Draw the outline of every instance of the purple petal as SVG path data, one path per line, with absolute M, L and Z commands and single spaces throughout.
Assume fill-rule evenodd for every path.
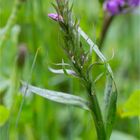
M 105 11 L 108 11 L 111 15 L 120 14 L 118 13 L 123 13 L 123 12 L 126 8 L 130 9 L 128 8 L 133 8 L 139 6 L 140 6 L 140 0 L 106 0 L 104 3 L 104 7 Z
M 48 17 L 49 17 L 54 20 L 57 21 L 63 22 L 63 20 L 62 16 L 54 13 L 50 13 L 49 15 L 48 13 Z
M 132 7 L 140 6 L 140 0 L 128 0 L 128 4 L 131 8 Z
M 118 6 L 115 2 L 111 1 L 107 3 L 106 6 L 106 10 L 110 12 L 112 14 L 116 14 L 120 11 L 119 10 Z

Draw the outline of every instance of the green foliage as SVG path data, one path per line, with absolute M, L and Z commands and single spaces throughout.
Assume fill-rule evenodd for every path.
M 5 106 L 1 105 L 0 106 L 0 127 L 4 125 L 8 120 L 9 118 L 9 114 L 10 112 L 9 111 Z
M 115 121 L 116 111 L 116 107 L 117 95 L 117 91 L 114 91 L 112 90 L 113 88 L 112 80 L 109 74 L 107 77 L 106 83 L 105 94 L 104 92 L 105 98 L 105 102 L 104 113 L 105 125 L 108 139 L 110 137 L 113 127 Z
M 116 82 L 115 84 L 113 73 L 111 68 L 107 60 L 98 48 L 98 47 L 79 26 L 80 25 L 76 22 L 78 21 L 73 21 L 72 16 L 72 8 L 69 8 L 69 4 L 67 0 L 61 1 L 61 2 L 56 0 L 57 5 L 54 5 L 54 9 L 55 8 L 57 13 L 58 19 L 54 19 L 54 20 L 58 22 L 62 30 L 63 40 L 64 40 L 64 44 L 63 48 L 67 54 L 71 62 L 73 67 L 73 71 L 75 71 L 75 72 L 82 81 L 87 90 L 89 98 L 90 108 L 91 111 L 93 115 L 94 122 L 96 127 L 97 135 L 98 139 L 102 140 L 103 139 L 109 139 L 113 126 L 115 120 L 116 110 L 117 95 Z M 91 58 L 90 55 L 92 54 L 92 50 L 93 50 L 103 63 L 106 69 L 107 73 L 107 77 L 109 77 L 109 87 L 108 85 L 106 86 L 105 97 L 105 106 L 106 104 L 105 113 L 105 127 L 102 117 L 101 111 L 96 94 L 95 90 L 96 86 L 94 82 L 95 81 L 90 80 L 94 78 L 89 79 L 90 75 L 92 77 L 89 72 L 88 67 L 90 67 L 94 64 L 90 63 L 85 68 L 84 64 L 86 61 L 91 62 L 89 58 Z M 82 43 L 80 39 L 80 36 L 82 36 L 90 47 L 89 53 L 87 56 L 85 55 Z M 60 15 L 61 19 L 59 19 Z M 83 68 L 84 66 L 84 70 L 83 72 Z M 114 87 L 113 89 L 112 87 L 113 85 Z M 66 71 L 63 72 L 66 73 Z M 110 87 L 111 84 L 111 88 Z
M 17 58 L 17 54 L 20 44 L 24 43 L 27 49 L 26 62 L 21 73 L 21 80 L 26 81 L 30 81 L 31 85 L 36 85 L 42 89 L 49 89 L 55 91 L 61 91 L 65 93 L 72 93 L 77 96 L 87 99 L 85 88 L 80 83 L 77 77 L 69 75 L 66 71 L 67 69 L 72 70 L 72 68 L 68 66 L 53 65 L 53 64 L 62 62 L 62 57 L 65 63 L 70 63 L 61 47 L 63 47 L 59 30 L 58 25 L 49 19 L 46 14 L 54 11 L 51 4 L 52 0 L 24 0 L 17 12 L 15 19 L 11 21 L 10 30 L 8 28 L 8 36 L 4 39 L 2 55 L 0 53 L 0 104 L 5 106 L 5 102 L 12 98 L 6 98 L 7 93 L 11 87 L 15 86 L 20 82 L 13 78 L 13 73 L 16 77 L 18 72 L 15 72 L 15 61 Z M 139 62 L 140 50 L 139 46 L 140 42 L 139 36 L 140 36 L 139 28 L 140 18 L 138 12 L 116 16 L 108 31 L 103 47 L 102 52 L 107 59 L 106 61 L 90 70 L 90 76 L 91 80 L 99 80 L 96 83 L 96 94 L 100 102 L 100 106 L 104 109 L 105 105 L 103 101 L 103 97 L 106 71 L 103 67 L 108 60 L 112 54 L 112 50 L 114 50 L 115 55 L 112 61 L 109 62 L 113 70 L 119 93 L 118 96 L 118 106 L 121 108 L 117 114 L 116 121 L 114 128 L 115 132 L 111 135 L 111 140 L 126 139 L 132 137 L 140 138 L 138 127 L 138 115 L 121 118 L 119 114 L 127 112 L 123 105 L 131 95 L 129 94 L 139 88 L 139 71 L 140 67 Z M 0 138 L 4 140 L 9 132 L 9 139 L 14 140 L 18 139 L 45 140 L 97 140 L 97 138 L 94 124 L 88 112 L 81 109 L 70 107 L 64 104 L 53 103 L 35 94 L 31 94 L 25 98 L 18 125 L 18 126 L 15 130 L 15 125 L 17 118 L 17 112 L 19 112 L 19 107 L 21 103 L 21 99 L 17 101 L 18 91 L 14 91 L 14 98 L 12 99 L 15 103 L 12 109 L 12 114 L 8 122 L 11 120 L 10 129 L 8 133 L 9 124 L 4 125 L 0 131 Z M 102 3 L 100 6 L 97 0 L 74 0 L 73 5 L 74 14 L 72 17 L 79 19 L 80 23 L 76 22 L 91 38 L 97 45 L 101 33 L 101 29 L 104 21 Z M 10 0 L 0 0 L 0 45 L 5 28 L 14 8 L 14 2 Z M 58 66 L 61 70 L 65 75 L 59 75 L 53 74 L 47 69 L 51 65 L 56 71 Z M 31 68 L 36 50 L 40 47 L 35 66 L 31 76 Z M 87 42 L 82 38 L 80 38 L 83 46 L 83 48 L 87 55 L 89 48 Z M 94 51 L 90 56 L 92 60 L 90 62 L 94 63 L 96 59 Z M 88 69 L 89 63 L 85 63 L 83 70 L 83 72 Z M 104 70 L 104 74 L 102 77 L 98 77 Z M 3 136 L 2 138 L 1 132 L 3 132 Z M 14 26 L 19 28 L 13 28 Z
M 136 138 L 131 135 L 123 133 L 118 131 L 114 131 L 112 135 L 111 140 L 137 140 L 137 138 Z
M 137 91 L 132 92 L 130 96 L 127 101 L 123 104 L 122 109 L 123 112 L 121 114 L 122 117 L 131 117 L 140 116 L 140 90 L 135 90 Z
M 22 90 L 23 95 L 26 91 L 27 89 L 27 94 L 29 91 L 29 93 L 33 92 L 31 93 L 36 93 L 37 95 L 42 96 L 42 97 L 56 102 L 70 105 L 75 106 L 82 108 L 86 110 L 89 110 L 88 103 L 89 105 L 88 101 L 85 100 L 77 96 L 71 95 L 69 93 L 65 93 L 54 91 L 49 90 L 47 89 L 43 89 L 33 86 L 26 84 L 28 83 L 23 83 Z
M 96 54 L 101 60 L 105 66 L 107 72 L 106 77 L 107 77 L 105 93 L 104 92 L 105 100 L 105 109 L 104 113 L 105 119 L 105 126 L 107 138 L 108 140 L 110 136 L 112 131 L 113 125 L 115 121 L 116 111 L 117 94 L 116 82 L 115 84 L 113 73 L 111 68 L 109 64 L 104 56 L 100 51 L 98 48 L 98 46 L 92 42 L 92 40 L 79 28 L 78 30 L 83 38 L 86 40 L 89 45 L 91 50 L 93 49 L 93 50 Z

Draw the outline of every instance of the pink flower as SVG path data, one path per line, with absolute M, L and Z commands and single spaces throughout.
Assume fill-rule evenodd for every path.
M 49 15 L 48 13 L 48 17 L 56 21 L 63 22 L 63 17 L 60 15 L 54 13 L 50 13 Z

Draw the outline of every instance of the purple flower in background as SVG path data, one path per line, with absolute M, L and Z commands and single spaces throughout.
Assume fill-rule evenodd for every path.
M 111 15 L 115 15 L 121 13 L 126 9 L 132 8 L 136 7 L 140 5 L 140 0 L 106 0 L 104 3 L 104 7 L 105 11 L 108 11 Z
M 104 4 L 104 9 L 110 13 L 114 15 L 115 14 L 117 14 L 121 12 L 122 8 L 125 4 L 125 1 L 123 0 L 107 0 Z
M 140 6 L 140 0 L 126 0 L 128 1 L 128 5 L 132 7 Z
M 49 17 L 54 20 L 57 21 L 63 22 L 63 20 L 62 16 L 54 13 L 50 13 L 49 15 L 48 13 L 48 17 Z

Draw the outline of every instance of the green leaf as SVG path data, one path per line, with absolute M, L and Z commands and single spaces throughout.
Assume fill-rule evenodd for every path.
M 22 83 L 22 91 L 23 93 L 27 92 L 31 92 L 43 97 L 50 100 L 60 103 L 71 105 L 76 106 L 82 108 L 86 110 L 89 110 L 88 103 L 88 101 L 87 101 L 82 98 L 78 96 L 72 95 L 66 93 L 54 91 L 46 89 L 39 88 L 31 85 L 27 85 L 26 83 Z
M 105 73 L 102 73 L 98 75 L 94 81 L 95 84 L 99 81 L 104 74 Z
M 2 37 L 5 33 L 5 28 L 0 28 L 0 37 Z
M 111 134 L 115 120 L 116 112 L 116 105 L 117 95 L 116 90 L 114 93 L 113 91 L 110 97 L 109 104 L 109 105 L 107 109 L 106 123 L 105 126 L 108 139 L 109 138 Z
M 6 134 L 9 134 L 9 122 L 5 123 L 4 125 L 0 126 L 0 139 L 3 140 L 9 140 L 9 135 Z
M 113 83 L 112 79 L 110 75 L 107 75 L 106 86 L 104 96 L 105 103 L 104 107 L 105 105 L 104 112 L 104 116 L 105 126 L 108 139 L 109 138 L 111 134 L 114 122 L 115 122 L 116 110 L 117 95 L 117 91 L 115 91 L 117 90 L 113 91 Z
M 10 83 L 9 80 L 6 80 L 0 79 L 0 95 L 1 93 L 2 92 L 8 87 Z
M 77 75 L 73 70 L 67 69 L 54 69 L 50 67 L 49 66 L 49 70 L 53 73 L 58 74 L 62 74 L 71 75 L 77 77 Z
M 109 107 L 109 103 L 110 97 L 112 90 L 113 86 L 112 88 L 113 85 L 112 80 L 109 74 L 108 76 L 107 74 L 106 79 L 106 85 L 104 93 L 104 98 L 105 106 L 105 110 Z M 106 111 L 105 112 L 106 114 Z
M 105 94 L 105 112 L 104 116 L 106 132 L 107 134 L 107 138 L 109 139 L 112 129 L 115 119 L 116 114 L 116 110 L 117 94 L 117 90 L 116 85 L 114 80 L 114 76 L 110 65 L 109 64 L 107 60 L 100 50 L 99 49 L 97 45 L 93 42 L 83 30 L 82 30 L 79 26 L 78 31 L 80 34 L 85 40 L 90 47 L 90 52 L 94 51 L 96 54 L 104 64 L 107 71 L 107 82 Z
M 131 117 L 140 116 L 140 90 L 137 90 L 133 92 L 129 98 L 124 104 L 122 108 L 122 112 L 121 117 Z
M 85 40 L 90 47 L 90 52 L 92 52 L 92 50 L 93 50 L 104 64 L 105 64 L 106 68 L 111 76 L 113 81 L 114 78 L 113 73 L 111 68 L 107 60 L 103 54 L 101 52 L 98 47 L 88 36 L 79 26 L 78 31 L 80 34 Z
M 1 105 L 0 106 L 0 126 L 3 126 L 7 121 L 9 117 L 9 111 L 5 106 Z
M 138 139 L 131 135 L 117 131 L 113 131 L 112 135 L 111 136 L 110 140 L 138 140 Z

